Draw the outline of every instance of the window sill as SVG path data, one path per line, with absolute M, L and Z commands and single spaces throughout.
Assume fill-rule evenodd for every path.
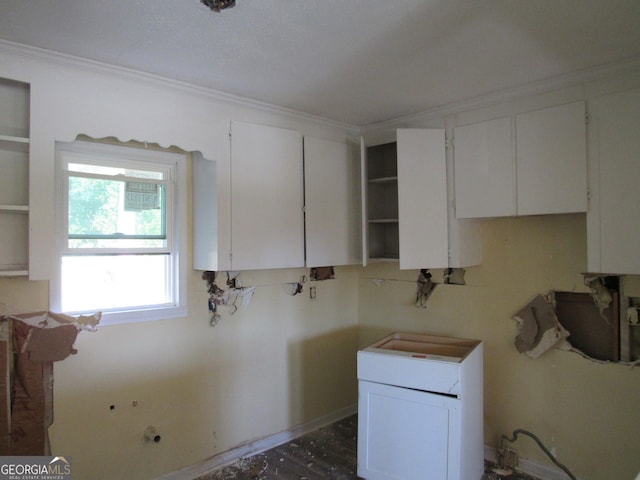
M 188 313 L 187 305 L 177 307 L 164 307 L 125 311 L 109 312 L 103 312 L 101 321 L 97 328 L 108 326 L 146 322 L 161 320 L 186 317 Z

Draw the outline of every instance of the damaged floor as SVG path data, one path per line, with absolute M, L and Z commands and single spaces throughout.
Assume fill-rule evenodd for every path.
M 238 461 L 231 465 L 201 477 L 195 480 L 227 480 L 232 479 L 241 480 L 302 479 L 311 480 L 334 479 L 356 479 L 357 429 L 357 416 L 353 415 L 331 425 L 311 432 L 289 442 L 262 453 Z
M 358 480 L 357 473 L 357 415 L 353 415 L 328 426 L 309 433 L 265 452 L 241 459 L 230 465 L 193 480 L 322 480 L 326 479 L 347 480 Z M 493 465 L 488 462 L 485 466 L 486 472 L 482 480 L 539 480 L 533 477 L 518 473 L 507 475 L 499 475 L 493 472 Z

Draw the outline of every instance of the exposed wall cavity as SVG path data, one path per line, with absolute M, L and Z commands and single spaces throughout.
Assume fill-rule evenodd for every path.
M 515 345 L 519 352 L 524 353 L 533 358 L 537 358 L 552 347 L 575 352 L 588 359 L 599 362 L 617 362 L 634 365 L 640 361 L 640 326 L 638 320 L 638 312 L 640 308 L 640 298 L 626 296 L 623 291 L 624 277 L 599 275 L 585 275 L 585 283 L 591 292 L 572 292 L 552 291 L 545 295 L 538 295 L 512 317 L 518 322 L 518 333 L 515 340 Z

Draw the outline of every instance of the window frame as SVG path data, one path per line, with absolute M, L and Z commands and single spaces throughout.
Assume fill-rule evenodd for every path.
M 55 239 L 56 251 L 55 274 L 50 283 L 50 308 L 54 311 L 61 311 L 62 282 L 62 263 L 63 257 L 72 253 L 76 256 L 91 256 L 97 253 L 114 254 L 144 255 L 152 252 L 147 248 L 83 249 L 72 249 L 68 247 L 68 197 L 69 189 L 67 163 L 78 163 L 121 167 L 124 163 L 127 167 L 165 172 L 171 177 L 154 183 L 166 183 L 166 216 L 167 246 L 151 250 L 156 253 L 166 249 L 168 253 L 170 274 L 172 278 L 171 293 L 173 302 L 166 304 L 147 305 L 136 307 L 124 307 L 119 310 L 103 310 L 101 325 L 113 325 L 183 317 L 187 315 L 187 178 L 187 154 L 147 148 L 141 148 L 122 143 L 110 144 L 81 140 L 71 142 L 56 142 L 55 155 L 55 216 L 56 222 Z M 87 311 L 65 312 L 72 314 L 92 313 Z

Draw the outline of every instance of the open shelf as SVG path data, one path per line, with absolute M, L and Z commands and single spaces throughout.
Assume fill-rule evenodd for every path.
M 29 170 L 30 140 L 29 136 L 30 122 L 30 88 L 28 84 L 0 78 L 0 273 L 0 277 L 28 276 L 29 220 Z
M 366 157 L 367 161 L 367 201 L 368 245 L 369 259 L 377 261 L 390 261 L 399 259 L 398 220 L 398 188 L 396 143 L 390 143 L 367 147 Z

